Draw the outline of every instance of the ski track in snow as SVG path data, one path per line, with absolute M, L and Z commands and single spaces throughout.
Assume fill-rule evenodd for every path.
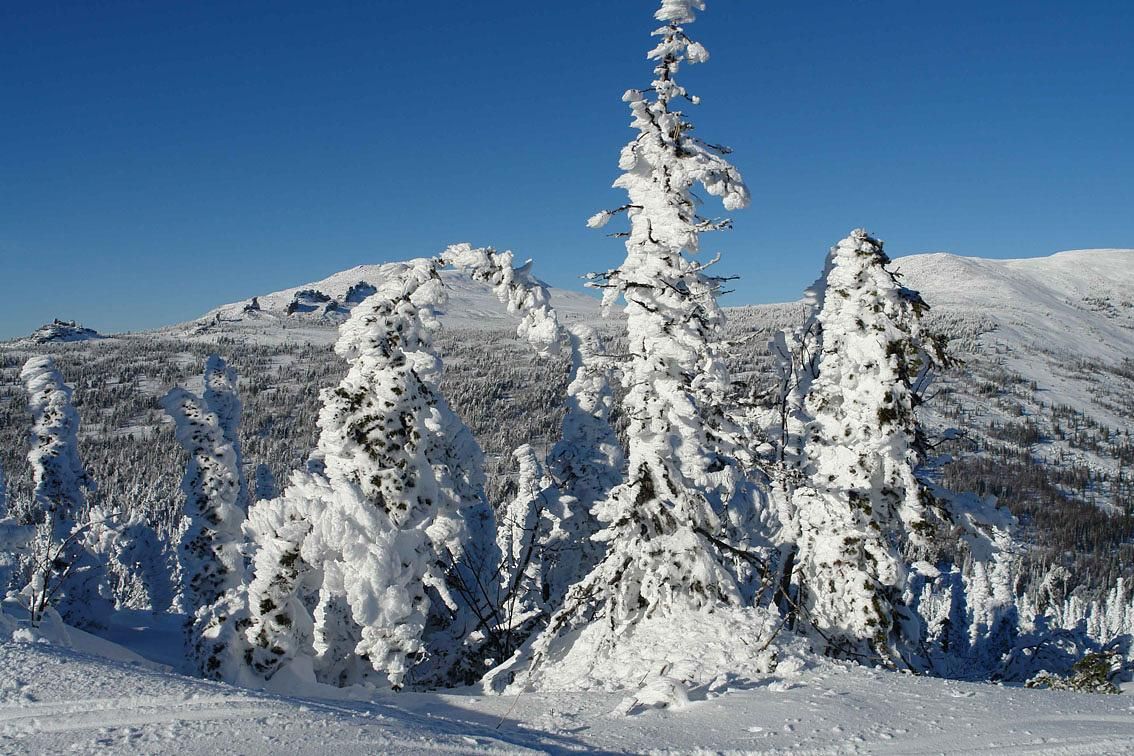
M 1134 704 L 1126 697 L 1029 690 L 908 676 L 829 663 L 785 679 L 773 678 L 677 709 L 651 709 L 629 716 L 618 713 L 627 693 L 525 693 L 518 696 L 485 696 L 475 692 L 379 694 L 372 700 L 340 700 L 275 695 L 184 677 L 45 644 L 12 642 L 0 646 L 0 754 L 83 752 L 210 754 L 327 753 L 466 753 L 702 751 L 823 754 L 856 753 L 901 754 L 972 753 L 1113 754 L 1134 753 Z

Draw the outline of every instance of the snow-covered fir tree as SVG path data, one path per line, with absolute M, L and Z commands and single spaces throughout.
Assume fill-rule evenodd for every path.
M 187 615 L 187 648 L 199 671 L 210 676 L 221 676 L 226 666 L 221 660 L 231 651 L 227 638 L 218 645 L 216 623 L 225 621 L 213 610 L 223 597 L 241 588 L 246 581 L 243 526 L 246 516 L 242 498 L 247 496 L 236 439 L 240 421 L 240 403 L 236 393 L 236 373 L 214 354 L 206 363 L 204 397 L 199 397 L 182 388 L 174 388 L 162 400 L 162 406 L 173 421 L 175 438 L 190 456 L 181 487 L 184 500 L 185 525 L 178 550 L 178 558 L 181 570 L 181 604 Z
M 648 56 L 657 63 L 652 88 L 625 93 L 638 135 L 623 149 L 619 166 L 624 172 L 614 184 L 628 192 L 629 203 L 616 211 L 599 213 L 588 222 L 593 228 L 605 225 L 615 213 L 626 212 L 630 222 L 625 263 L 600 277 L 608 308 L 621 296 L 626 302 L 630 355 L 623 369 L 628 444 L 628 478 L 594 508 L 605 528 L 595 537 L 607 545 L 605 556 L 585 578 L 570 589 L 564 603 L 534 646 L 533 668 L 536 679 L 553 663 L 571 665 L 586 677 L 641 619 L 689 611 L 703 613 L 743 605 L 744 597 L 729 548 L 721 472 L 735 464 L 721 454 L 709 435 L 715 403 L 726 401 L 730 381 L 719 347 L 722 316 L 716 301 L 720 281 L 705 272 L 706 265 L 686 256 L 698 250 L 700 233 L 727 227 L 728 221 L 702 218 L 692 189 L 697 183 L 731 210 L 746 206 L 750 196 L 737 170 L 724 159 L 722 150 L 691 136 L 692 125 L 674 105 L 692 99 L 674 79 L 682 62 L 701 63 L 708 57 L 704 47 L 688 38 L 683 27 L 704 4 L 697 0 L 665 1 L 655 15 L 664 25 L 654 33 L 660 40 Z
M 500 630 L 506 636 L 505 653 L 509 655 L 530 632 L 531 625 L 545 619 L 552 605 L 547 573 L 559 555 L 556 547 L 562 536 L 559 526 L 563 518 L 561 497 L 553 481 L 545 470 L 531 445 L 523 444 L 513 454 L 518 470 L 514 493 L 497 512 L 497 544 L 501 554 L 501 615 L 504 626 Z
M 253 668 L 265 677 L 298 658 L 309 657 L 320 680 L 342 685 L 371 680 L 378 674 L 392 687 L 402 687 L 415 664 L 427 654 L 449 670 L 458 663 L 453 645 L 478 623 L 450 586 L 461 579 L 461 563 L 470 540 L 491 531 L 490 513 L 483 499 L 479 446 L 442 399 L 437 387 L 441 364 L 431 347 L 432 332 L 437 328 L 436 311 L 446 300 L 436 260 L 421 259 L 391 266 L 375 294 L 357 306 L 342 327 L 336 350 L 351 366 L 339 387 L 324 391 L 317 455 L 322 463 L 323 473 L 296 473 L 280 499 L 256 504 L 249 518 L 259 546 L 249 596 Z M 448 647 L 427 644 L 426 627 Z M 308 595 L 317 592 L 317 606 L 310 613 Z
M 29 408 L 33 417 L 32 443 L 28 459 L 33 472 L 35 502 L 49 526 L 52 537 L 59 541 L 67 539 L 76 525 L 87 513 L 87 493 L 95 487 L 79 457 L 77 438 L 79 417 L 73 406 L 71 389 L 66 383 L 50 357 L 33 357 L 26 362 L 20 374 L 29 397 Z
M 32 357 L 23 366 L 20 376 L 27 390 L 33 423 L 28 461 L 33 473 L 35 513 L 42 518 L 36 540 L 32 582 L 26 589 L 34 617 L 49 604 L 54 606 L 68 623 L 80 627 L 97 627 L 104 624 L 112 608 L 103 566 L 84 544 L 81 534 L 90 525 L 87 494 L 95 488 L 79 456 L 77 437 L 79 418 L 72 401 L 72 391 L 50 357 Z
M 522 316 L 516 333 L 529 342 L 540 355 L 557 354 L 566 343 L 571 356 L 571 372 L 560 438 L 547 457 L 560 499 L 544 509 L 560 514 L 536 519 L 534 541 L 557 554 L 542 574 L 548 596 L 544 606 L 559 606 L 569 586 L 592 570 L 603 550 L 592 538 L 600 527 L 591 510 L 622 479 L 623 451 L 609 420 L 614 402 L 611 382 L 616 366 L 614 359 L 603 353 L 600 336 L 587 325 L 562 326 L 550 304 L 550 296 L 545 284 L 531 274 L 531 260 L 515 268 L 513 253 L 472 247 L 468 244 L 451 245 L 442 256 L 447 264 L 468 271 L 474 280 L 489 283 L 509 312 Z M 508 638 L 514 637 L 514 628 L 509 629 Z
M 591 510 L 623 480 L 624 451 L 611 423 L 614 400 L 613 384 L 617 369 L 616 359 L 605 353 L 600 335 L 592 327 L 577 325 L 567 329 L 572 358 L 571 379 L 567 389 L 566 410 L 561 426 L 560 438 L 548 454 L 549 471 L 561 496 L 562 520 L 557 524 L 561 535 L 558 540 L 556 557 L 545 571 L 550 605 L 560 606 L 568 588 L 591 571 L 601 558 L 604 550 L 593 538 L 601 526 Z
M 909 667 L 921 639 L 919 623 L 902 598 L 908 587 L 903 548 L 933 548 L 932 540 L 954 518 L 917 477 L 917 469 L 925 460 L 925 440 L 914 411 L 931 376 L 944 360 L 938 342 L 922 332 L 919 318 L 927 307 L 918 294 L 900 285 L 879 242 L 858 229 L 831 250 L 811 326 L 817 331 L 822 354 L 804 406 L 807 418 L 799 460 L 804 482 L 793 492 L 791 529 L 798 549 L 795 560 L 802 620 L 826 654 Z
M 528 260 L 521 266 L 513 266 L 514 254 L 510 251 L 499 252 L 491 248 L 473 248 L 468 242 L 449 246 L 441 256 L 445 265 L 467 271 L 473 280 L 489 284 L 498 298 L 507 307 L 508 313 L 520 315 L 517 334 L 526 340 L 542 355 L 559 353 L 565 333 L 550 302 L 550 296 L 545 284 L 531 274 L 532 261 Z
M 239 492 L 235 504 L 242 512 L 247 512 L 249 493 L 247 481 L 243 469 L 243 459 L 239 438 L 242 410 L 238 387 L 238 377 L 235 369 L 231 367 L 218 355 L 209 355 L 204 372 L 204 389 L 202 397 L 206 408 L 216 415 L 225 440 L 231 447 L 235 455 L 239 486 Z
M 188 465 L 181 486 L 185 498 L 184 509 L 186 523 L 179 549 L 179 560 L 181 565 L 183 607 L 193 617 L 200 608 L 210 606 L 226 592 L 244 582 L 244 558 L 242 553 L 244 512 L 239 505 L 241 490 L 238 455 L 219 415 L 210 409 L 205 400 L 182 388 L 174 388 L 162 400 L 162 406 L 173 421 L 175 438 L 189 455 Z

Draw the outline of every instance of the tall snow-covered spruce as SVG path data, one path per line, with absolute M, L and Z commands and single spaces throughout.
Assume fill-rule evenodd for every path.
M 796 572 L 804 622 L 826 654 L 902 667 L 913 665 L 920 634 L 918 622 L 902 600 L 908 586 L 903 547 L 927 548 L 951 518 L 917 478 L 916 469 L 924 461 L 925 443 L 915 412 L 923 389 L 944 358 L 937 343 L 922 332 L 919 319 L 926 306 L 917 292 L 904 288 L 887 268 L 889 261 L 880 242 L 859 229 L 840 242 L 829 254 L 824 278 L 814 287 L 818 295 L 811 327 L 822 347 L 817 370 L 806 397 L 802 447 L 798 460 L 803 482 L 793 493 L 791 529 L 797 545 Z
M 700 233 L 729 227 L 729 221 L 702 218 L 693 189 L 697 183 L 732 211 L 748 205 L 749 194 L 737 170 L 722 156 L 728 151 L 691 136 L 692 125 L 675 105 L 682 101 L 697 102 L 674 79 L 681 64 L 707 61 L 706 49 L 688 37 L 683 28 L 705 4 L 697 0 L 665 0 L 654 16 L 665 24 L 654 33 L 660 40 L 648 57 L 656 62 L 652 87 L 625 93 L 638 134 L 622 151 L 617 187 L 628 191 L 627 205 L 592 217 L 588 225 L 601 228 L 616 214 L 625 213 L 630 221 L 624 264 L 598 277 L 607 308 L 624 297 L 628 321 L 629 359 L 623 370 L 628 446 L 628 477 L 594 508 L 604 527 L 595 537 L 608 547 L 599 564 L 567 593 L 565 603 L 533 645 L 531 666 L 521 682 L 549 688 L 638 683 L 645 671 L 670 672 L 685 682 L 698 674 L 683 662 L 709 663 L 712 628 L 732 624 L 727 633 L 761 634 L 766 629 L 751 616 L 738 623 L 737 612 L 746 602 L 729 537 L 724 479 L 741 477 L 733 460 L 722 454 L 708 432 L 717 402 L 724 403 L 731 382 L 719 347 L 722 316 L 716 301 L 720 280 L 706 273 L 706 265 L 687 256 L 698 251 Z M 701 645 L 679 636 L 685 627 L 699 627 L 707 641 Z M 657 628 L 643 629 L 649 620 L 657 620 Z M 655 633 L 664 623 L 669 633 Z
M 90 516 L 87 493 L 95 487 L 79 456 L 77 435 L 80 419 L 72 404 L 72 391 L 50 357 L 32 357 L 22 367 L 21 376 L 28 393 L 33 424 L 28 461 L 33 473 L 35 506 L 42 522 L 36 542 L 37 563 L 32 582 L 26 590 L 33 605 L 33 615 L 48 603 L 54 603 L 67 623 L 82 627 L 96 627 L 104 623 L 112 609 L 103 569 L 95 555 L 84 545 L 82 535 Z
M 163 408 L 174 422 L 176 439 L 189 454 L 188 466 L 181 485 L 185 498 L 184 511 L 186 524 L 178 550 L 182 576 L 181 603 L 189 618 L 187 630 L 188 651 L 202 673 L 212 676 L 224 676 L 225 658 L 236 649 L 229 648 L 231 639 L 218 639 L 216 626 L 224 620 L 214 611 L 222 597 L 241 588 L 246 579 L 243 548 L 246 492 L 247 488 L 242 474 L 237 435 L 240 421 L 240 402 L 236 396 L 236 373 L 215 355 L 209 358 L 204 375 L 205 387 L 203 396 L 199 397 L 181 388 L 175 388 L 162 399 Z

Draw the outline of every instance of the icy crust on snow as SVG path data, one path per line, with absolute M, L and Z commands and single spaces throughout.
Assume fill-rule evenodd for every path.
M 799 669 L 805 664 L 806 644 L 798 638 L 776 637 L 783 624 L 774 612 L 721 605 L 697 609 L 664 609 L 623 626 L 614 634 L 601 622 L 590 623 L 549 643 L 538 669 L 515 670 L 511 691 L 533 688 L 543 692 L 564 691 L 635 691 L 668 689 L 675 698 L 669 703 L 680 703 L 707 691 L 766 679 L 785 658 L 793 659 L 784 669 Z

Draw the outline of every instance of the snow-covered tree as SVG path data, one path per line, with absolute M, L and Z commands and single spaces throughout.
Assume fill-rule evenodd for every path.
M 550 296 L 545 284 L 531 274 L 532 261 L 528 260 L 521 266 L 513 266 L 514 255 L 511 251 L 499 252 L 491 248 L 473 248 L 468 242 L 449 246 L 442 255 L 442 263 L 468 272 L 473 280 L 489 284 L 500 301 L 505 304 L 509 313 L 521 315 L 516 334 L 528 341 L 541 355 L 558 354 L 565 333 L 550 303 Z
M 256 467 L 253 491 L 251 500 L 256 501 L 275 498 L 278 494 L 278 488 L 276 479 L 271 469 L 267 464 L 261 463 Z
M 562 520 L 562 502 L 558 491 L 530 444 L 523 444 L 512 453 L 518 468 L 515 492 L 497 513 L 497 544 L 502 557 L 500 573 L 502 602 L 501 613 L 504 626 L 500 629 L 507 637 L 505 652 L 510 654 L 529 633 L 535 623 L 546 618 L 552 605 L 547 573 L 558 558 L 558 546 L 563 534 L 559 527 Z
M 163 407 L 175 425 L 175 437 L 189 455 L 189 462 L 181 486 L 185 498 L 184 509 L 186 523 L 179 549 L 182 578 L 183 606 L 191 618 L 200 608 L 210 606 L 226 592 L 244 583 L 244 557 L 242 553 L 244 512 L 238 505 L 241 490 L 237 453 L 226 435 L 219 416 L 208 409 L 203 399 L 182 388 L 174 388 L 162 400 Z
M 240 403 L 236 393 L 236 375 L 219 357 L 211 356 L 206 364 L 204 397 L 199 397 L 181 388 L 172 389 L 162 400 L 163 408 L 174 422 L 176 438 L 190 457 L 181 486 L 184 497 L 185 524 L 178 550 L 182 581 L 181 604 L 188 616 L 186 641 L 189 654 L 199 672 L 211 676 L 223 676 L 229 666 L 220 661 L 235 651 L 229 645 L 233 632 L 226 632 L 222 647 L 218 645 L 217 614 L 214 607 L 243 586 L 247 580 L 245 560 L 243 526 L 246 516 L 243 504 L 247 495 L 236 442 L 240 419 Z
M 909 664 L 920 635 L 918 623 L 901 598 L 908 585 L 902 548 L 930 548 L 933 535 L 941 533 L 952 517 L 917 477 L 916 471 L 925 458 L 925 441 L 914 411 L 934 370 L 945 360 L 936 341 L 922 332 L 919 319 L 926 306 L 918 294 L 899 285 L 880 242 L 858 229 L 831 250 L 811 326 L 818 332 L 821 357 L 805 403 L 804 447 L 798 457 L 805 482 L 794 491 L 792 529 L 798 550 L 796 560 L 801 608 L 817 642 L 830 654 L 901 666 Z
M 29 396 L 29 408 L 33 417 L 32 444 L 28 459 L 33 472 L 35 501 L 49 526 L 52 537 L 59 541 L 67 539 L 75 526 L 87 512 L 87 493 L 95 488 L 79 457 L 77 438 L 79 417 L 73 406 L 71 389 L 66 383 L 50 357 L 33 357 L 22 367 L 21 376 Z
M 472 278 L 489 284 L 508 311 L 521 317 L 516 333 L 530 343 L 540 355 L 557 354 L 566 343 L 571 357 L 571 370 L 561 437 L 547 457 L 560 500 L 543 508 L 561 513 L 553 518 L 537 518 L 536 527 L 544 529 L 531 537 L 557 554 L 544 575 L 548 597 L 545 605 L 558 606 L 570 585 L 591 571 L 603 549 L 591 538 L 600 527 L 591 510 L 621 480 L 623 452 L 609 420 L 613 405 L 612 377 L 616 367 L 615 360 L 602 352 L 601 339 L 595 330 L 587 325 L 562 326 L 550 304 L 550 296 L 545 284 L 531 274 L 531 260 L 515 268 L 513 253 L 472 247 L 468 243 L 450 246 L 443 255 L 445 263 L 469 272 Z M 526 459 L 529 452 L 518 449 L 515 453 Z M 554 525 L 554 534 L 545 529 Z
M 206 408 L 216 415 L 225 440 L 231 447 L 235 456 L 235 468 L 238 474 L 239 490 L 235 506 L 243 512 L 247 512 L 249 495 L 247 480 L 243 470 L 243 460 L 239 437 L 242 409 L 242 405 L 238 390 L 238 377 L 235 369 L 231 367 L 218 355 L 210 355 L 207 360 L 204 375 L 204 389 L 202 397 Z
M 482 518 L 492 516 L 483 500 L 480 451 L 470 433 L 446 405 L 437 387 L 441 365 L 431 346 L 437 310 L 446 301 L 436 260 L 421 259 L 389 266 L 376 293 L 357 306 L 342 327 L 336 350 L 351 366 L 339 387 L 324 391 L 317 453 L 323 474 L 296 473 L 281 498 L 257 504 L 249 518 L 256 540 L 255 577 L 249 587 L 251 624 L 245 635 L 253 645 L 253 667 L 264 677 L 297 658 L 309 656 L 320 679 L 340 685 L 371 679 L 375 671 L 394 688 L 402 687 L 415 663 L 427 652 L 453 665 L 454 649 L 426 645 L 426 627 L 449 642 L 477 623 L 463 614 L 469 610 L 451 590 L 473 531 L 489 532 Z M 309 610 L 309 595 L 318 592 L 314 613 Z
M 4 598 L 17 574 L 21 559 L 25 557 L 35 535 L 33 526 L 22 524 L 14 517 L 0 516 L 0 602 Z
M 546 569 L 550 606 L 560 605 L 569 587 L 590 572 L 601 558 L 604 550 L 593 538 L 601 525 L 592 512 L 593 507 L 604 500 L 622 480 L 624 457 L 622 446 L 611 424 L 611 416 L 614 406 L 613 382 L 617 369 L 616 359 L 605 353 L 599 334 L 592 327 L 577 325 L 569 329 L 568 335 L 572 358 L 571 380 L 567 389 L 566 410 L 561 427 L 560 438 L 548 454 L 549 471 L 561 496 L 562 518 L 558 525 L 561 534 L 556 558 Z
M 36 543 L 32 583 L 28 588 L 33 615 L 51 602 L 68 623 L 81 627 L 97 627 L 104 623 L 112 609 L 103 567 L 82 542 L 82 533 L 89 523 L 87 493 L 95 488 L 79 457 L 77 437 L 79 417 L 72 404 L 72 392 L 50 357 L 34 357 L 25 362 L 20 375 L 28 393 L 33 424 L 28 461 L 33 473 L 35 506 L 42 521 Z
M 625 263 L 600 277 L 608 308 L 620 297 L 625 298 L 630 354 L 623 373 L 628 421 L 628 478 L 594 508 L 605 527 L 596 537 L 608 546 L 601 563 L 569 591 L 565 603 L 535 644 L 535 670 L 566 653 L 575 665 L 592 666 L 641 619 L 686 610 L 743 605 L 743 591 L 732 568 L 720 474 L 733 465 L 709 437 L 716 403 L 726 401 L 731 384 L 719 346 L 722 316 L 716 301 L 720 281 L 705 272 L 706 265 L 686 256 L 698 250 L 700 233 L 727 227 L 729 222 L 699 216 L 694 184 L 721 198 L 728 211 L 746 206 L 750 198 L 738 172 L 722 157 L 725 151 L 691 136 L 692 125 L 674 105 L 683 100 L 695 101 L 674 79 L 682 62 L 697 63 L 708 59 L 704 47 L 688 38 L 683 27 L 704 4 L 696 0 L 665 0 L 655 15 L 664 25 L 654 33 L 660 40 L 648 56 L 657 63 L 651 89 L 626 92 L 637 135 L 622 151 L 617 187 L 627 190 L 630 202 L 618 210 L 599 213 L 588 222 L 593 228 L 605 225 L 615 213 L 626 212 L 630 222 Z M 584 627 L 590 633 L 585 641 L 574 631 Z

